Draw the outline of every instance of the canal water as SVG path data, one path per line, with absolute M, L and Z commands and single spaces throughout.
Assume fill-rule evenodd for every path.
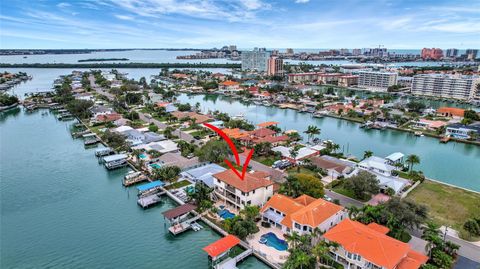
M 322 118 L 313 118 L 310 114 L 298 112 L 294 110 L 271 107 L 259 106 L 252 103 L 247 103 L 221 95 L 192 95 L 182 94 L 177 98 L 181 102 L 187 102 L 193 105 L 200 102 L 202 111 L 217 110 L 233 115 L 244 115 L 246 119 L 256 124 L 265 121 L 275 121 L 280 122 L 279 126 L 284 130 L 296 129 L 303 134 L 309 125 L 317 125 L 321 130 L 320 139 L 331 139 L 341 146 L 340 151 L 361 158 L 366 150 L 372 150 L 376 156 L 386 156 L 393 152 L 400 151 L 407 155 L 415 154 L 420 157 L 421 163 L 414 168 L 423 171 L 427 177 L 472 190 L 480 191 L 480 146 L 453 142 L 441 144 L 438 139 L 427 137 L 417 137 L 412 134 L 393 130 L 364 130 L 359 128 L 359 124 L 328 117 Z
M 68 129 L 69 123 L 57 121 L 54 116 L 44 110 L 29 114 L 18 108 L 0 114 L 0 201 L 1 207 L 0 230 L 0 253 L 1 268 L 207 268 L 207 254 L 201 249 L 221 237 L 208 227 L 198 232 L 189 231 L 176 237 L 169 234 L 161 212 L 174 207 L 175 203 L 167 199 L 159 206 L 143 211 L 136 203 L 136 188 L 124 188 L 120 183 L 127 169 L 108 171 L 100 165 L 94 155 L 94 149 L 85 149 L 81 140 L 72 140 Z M 252 256 L 238 266 L 241 268 L 268 268 Z

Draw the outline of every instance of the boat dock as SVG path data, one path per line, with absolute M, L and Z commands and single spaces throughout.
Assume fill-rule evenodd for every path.
M 145 184 L 143 184 L 137 187 L 138 193 L 139 191 L 138 196 L 144 197 L 158 192 L 165 184 L 161 181 L 160 180 L 156 180 Z
M 126 187 L 142 182 L 147 181 L 148 179 L 146 176 L 140 173 L 140 174 L 134 177 L 125 178 L 123 181 L 122 185 Z M 139 173 L 138 171 L 137 173 Z
M 197 215 L 193 218 L 187 219 L 188 215 L 195 210 L 198 206 L 188 203 L 166 211 L 162 213 L 164 217 L 169 221 L 171 225 L 168 229 L 174 236 L 196 226 L 196 222 L 195 221 L 201 218 L 201 215 Z
M 159 193 L 158 193 L 143 197 L 142 197 L 137 200 L 137 204 L 143 208 L 144 209 L 145 209 L 158 203 L 162 201 L 162 194 L 163 196 L 166 192 L 164 191 Z
M 100 138 L 95 137 L 93 138 L 89 138 L 84 141 L 84 145 L 86 146 L 95 145 L 102 140 L 98 139 Z
M 95 151 L 95 156 L 98 157 L 102 157 L 110 155 L 114 153 L 114 152 L 111 148 L 107 147 L 103 148 L 97 149 Z
M 128 156 L 125 154 L 114 154 L 116 155 L 111 155 L 103 157 L 103 159 L 102 159 L 106 168 L 110 170 L 110 169 L 114 169 L 126 166 L 128 164 L 127 160 Z

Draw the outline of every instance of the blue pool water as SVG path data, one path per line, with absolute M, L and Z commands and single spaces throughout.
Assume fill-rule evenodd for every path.
M 280 251 L 286 251 L 288 247 L 288 245 L 285 241 L 278 238 L 274 233 L 270 232 L 261 236 L 262 239 L 266 239 L 266 243 L 265 244 L 270 247 L 272 247 Z
M 162 166 L 157 163 L 152 163 L 154 164 L 150 164 L 151 167 L 156 169 L 160 169 L 161 167 Z
M 235 217 L 235 214 L 231 212 L 227 209 L 223 208 L 220 208 L 217 214 L 222 218 L 225 219 L 230 219 Z
M 138 155 L 140 157 L 138 158 L 145 159 L 147 158 L 147 155 L 143 153 L 142 153 Z

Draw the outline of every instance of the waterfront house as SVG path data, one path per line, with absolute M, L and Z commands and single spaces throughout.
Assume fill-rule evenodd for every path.
M 399 152 L 395 152 L 385 157 L 385 158 L 388 164 L 393 165 L 403 164 L 403 158 L 405 155 L 403 153 Z
M 456 124 L 451 124 L 446 127 L 446 135 L 451 137 L 463 139 L 467 139 L 471 138 L 471 133 L 476 133 L 477 137 L 480 137 L 480 124 L 478 123 L 468 125 L 464 125 L 459 123 L 454 123 Z
M 138 149 L 146 151 L 154 150 L 159 152 L 163 154 L 170 152 L 178 152 L 179 150 L 177 143 L 171 140 L 165 140 L 161 141 L 153 142 L 146 144 L 142 144 L 132 147 L 132 149 Z
M 194 112 L 189 112 L 175 111 L 170 113 L 172 115 L 178 119 L 180 120 L 187 119 L 195 119 L 195 123 L 199 124 L 212 120 L 212 118 L 206 115 L 201 114 Z
M 428 257 L 414 250 L 407 244 L 386 235 L 389 231 L 389 228 L 373 223 L 367 225 L 346 218 L 323 235 L 326 240 L 338 243 L 340 247 L 336 249 L 331 249 L 331 253 L 336 261 L 342 264 L 345 268 L 366 269 L 374 268 L 377 269 L 417 269 L 427 262 Z
M 177 107 L 172 103 L 168 102 L 157 102 L 156 105 L 157 107 L 161 107 L 165 108 L 165 111 L 169 113 L 172 112 L 177 111 Z
M 443 121 L 437 121 L 424 119 L 420 119 L 417 121 L 412 121 L 412 127 L 416 128 L 432 130 L 436 130 L 447 125 L 447 122 Z
M 271 151 L 278 152 L 282 155 L 282 157 L 288 160 L 293 163 L 296 163 L 308 158 L 310 158 L 314 156 L 319 155 L 321 150 L 325 148 L 325 147 L 320 145 L 317 145 L 313 146 L 306 146 L 299 149 L 297 155 L 294 159 L 291 155 L 291 149 L 292 151 L 293 147 L 278 146 L 271 149 L 273 150 Z
M 273 194 L 273 181 L 271 181 L 267 173 L 258 171 L 251 173 L 246 173 L 244 179 L 242 180 L 230 169 L 228 170 L 214 174 L 214 196 L 225 203 L 225 204 L 233 207 L 236 209 L 243 209 L 245 205 L 250 205 L 263 206 Z
M 89 109 L 91 113 L 93 118 L 95 118 L 100 115 L 104 115 L 108 114 L 115 113 L 115 112 L 112 108 L 100 105 L 96 105 Z
M 347 161 L 342 161 L 334 157 L 328 156 L 315 156 L 310 159 L 311 163 L 317 167 L 322 169 L 326 171 L 328 175 L 335 179 L 342 176 L 344 177 L 347 176 L 354 171 L 355 165 Z
M 235 81 L 227 80 L 228 81 L 221 82 L 219 85 L 219 92 L 224 93 L 231 93 L 239 91 L 241 89 L 240 87 L 240 83 L 239 83 Z
M 397 169 L 392 165 L 388 163 L 390 162 L 384 158 L 379 157 L 375 156 L 371 156 L 371 157 L 365 159 L 360 162 L 359 162 L 357 166 L 361 169 L 368 171 L 377 173 L 386 176 L 391 176 L 393 171 Z
M 199 161 L 198 157 L 188 158 L 184 157 L 178 152 L 167 152 L 156 159 L 158 163 L 161 167 L 168 166 L 175 166 L 179 167 L 182 171 L 195 168 L 203 164 Z
M 440 116 L 456 118 L 463 118 L 465 110 L 460 108 L 448 107 L 441 107 L 436 110 L 436 114 Z
M 214 188 L 214 179 L 213 175 L 222 172 L 226 170 L 226 169 L 221 166 L 211 163 L 213 164 L 208 164 L 198 167 L 187 170 L 181 173 L 181 176 L 188 179 L 190 181 L 196 183 L 202 183 L 211 188 Z
M 292 198 L 281 194 L 274 194 L 260 210 L 263 221 L 268 222 L 277 228 L 281 229 L 283 233 L 290 233 L 294 232 L 301 234 L 311 233 L 316 227 L 324 232 L 337 224 L 348 216 L 347 211 L 341 206 L 327 201 L 323 199 L 316 199 L 307 195 L 302 195 L 296 198 Z

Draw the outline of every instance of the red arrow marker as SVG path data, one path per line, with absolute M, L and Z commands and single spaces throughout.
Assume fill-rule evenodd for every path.
M 221 136 L 227 143 L 232 151 L 233 154 L 235 158 L 237 165 L 240 166 L 240 158 L 237 150 L 233 142 L 223 131 L 216 127 L 212 125 L 207 123 L 203 123 L 203 125 L 211 129 Z M 238 172 L 230 162 L 229 160 L 225 159 L 224 161 L 238 177 L 242 180 L 245 178 L 245 174 L 248 167 L 248 163 L 249 163 L 253 155 L 254 150 L 252 149 L 251 149 L 248 155 L 242 168 L 242 173 Z

